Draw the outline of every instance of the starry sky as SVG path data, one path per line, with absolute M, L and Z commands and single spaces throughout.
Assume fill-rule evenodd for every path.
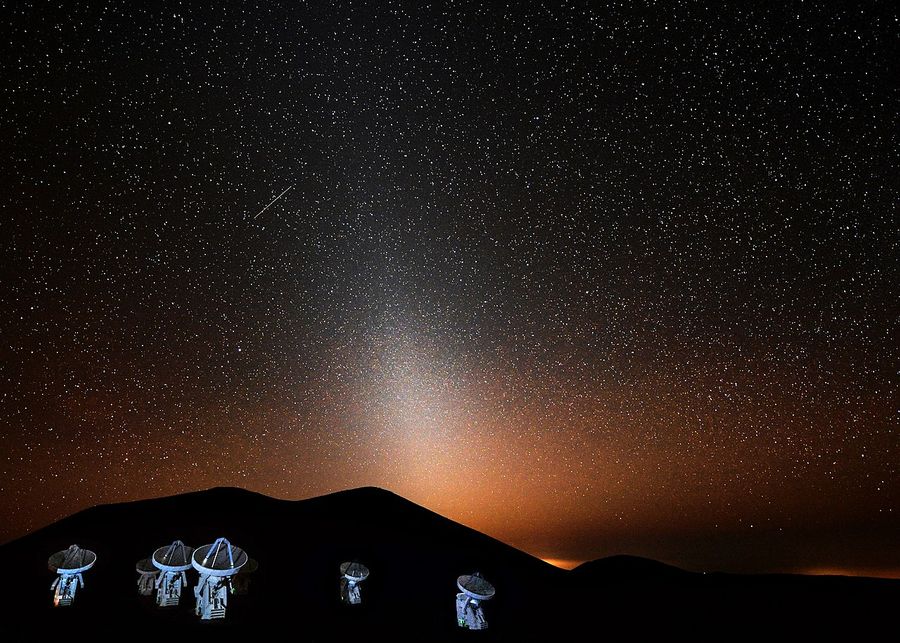
M 0 272 L 0 542 L 88 506 L 230 484 L 293 500 L 362 485 L 378 485 L 562 566 L 620 552 L 647 556 L 696 570 L 837 572 L 900 575 L 900 441 L 898 437 L 898 72 L 900 23 L 895 3 L 396 2 L 137 3 L 3 2 L 0 50 Z

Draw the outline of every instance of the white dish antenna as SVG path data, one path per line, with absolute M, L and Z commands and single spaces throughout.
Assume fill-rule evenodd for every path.
M 182 572 L 192 568 L 192 558 L 193 548 L 186 545 L 180 540 L 176 540 L 171 545 L 159 548 L 153 554 L 152 559 L 152 563 L 155 568 L 167 572 Z
M 345 562 L 340 565 L 340 572 L 345 579 L 354 582 L 361 582 L 369 576 L 369 570 L 366 566 L 356 562 Z
M 214 542 L 194 550 L 191 562 L 192 566 L 199 572 L 204 575 L 219 577 L 227 577 L 238 573 L 241 568 L 248 562 L 248 555 L 241 549 L 232 545 L 226 538 L 219 538 Z
M 145 574 L 157 574 L 160 570 L 154 566 L 149 558 L 145 558 L 140 560 L 136 564 L 136 568 L 137 573 L 144 575 Z
M 477 573 L 470 575 L 460 575 L 457 580 L 457 585 L 462 592 L 471 598 L 478 601 L 487 600 L 491 599 L 495 593 L 495 588 L 479 574 Z
M 187 584 L 187 578 L 185 572 L 191 568 L 193 548 L 189 547 L 179 540 L 175 540 L 169 545 L 155 550 L 150 560 L 154 568 L 160 572 L 159 578 L 155 581 L 157 605 L 161 607 L 177 606 L 180 602 L 182 587 Z
M 219 538 L 214 542 L 194 550 L 191 561 L 193 567 L 201 574 L 198 583 L 194 590 L 196 601 L 195 613 L 204 620 L 225 618 L 229 592 L 233 591 L 232 578 L 249 562 L 249 557 L 242 549 L 235 547 L 225 538 Z
M 356 605 L 360 604 L 362 599 L 361 592 L 360 583 L 366 579 L 369 575 L 369 569 L 364 565 L 357 562 L 345 562 L 340 565 L 339 569 L 341 574 L 340 587 L 341 598 L 344 603 L 351 605 Z
M 93 551 L 81 548 L 74 544 L 67 549 L 59 551 L 52 555 L 48 561 L 48 566 L 50 570 L 62 575 L 70 575 L 79 574 L 89 569 L 95 564 L 97 557 Z
M 143 596 L 149 596 L 153 594 L 157 578 L 160 572 L 160 570 L 154 566 L 149 558 L 145 558 L 137 561 L 135 569 L 139 576 L 137 583 L 138 593 Z
M 67 549 L 57 552 L 48 559 L 48 566 L 50 570 L 59 574 L 50 587 L 54 592 L 54 606 L 67 606 L 72 604 L 78 587 L 84 585 L 82 573 L 90 569 L 96 561 L 97 557 L 93 551 L 83 549 L 74 544 Z

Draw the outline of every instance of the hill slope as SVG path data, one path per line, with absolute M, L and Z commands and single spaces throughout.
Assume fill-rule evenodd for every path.
M 531 590 L 542 585 L 557 586 L 564 582 L 565 572 L 483 534 L 442 517 L 392 493 L 377 488 L 361 488 L 303 501 L 278 500 L 239 489 L 219 488 L 172 497 L 96 507 L 80 512 L 0 548 L 0 556 L 8 562 L 6 575 L 19 581 L 2 589 L 4 610 L 16 615 L 18 636 L 40 641 L 49 632 L 84 630 L 86 639 L 100 625 L 148 635 L 186 636 L 214 630 L 217 639 L 239 638 L 245 630 L 261 631 L 284 622 L 293 623 L 311 640 L 336 640 L 338 631 L 354 624 L 371 632 L 380 631 L 399 637 L 415 638 L 425 630 L 445 639 L 458 635 L 455 620 L 455 580 L 459 574 L 480 571 L 502 590 L 488 608 L 489 623 L 500 631 L 515 629 L 512 612 L 538 610 L 540 598 Z M 210 542 L 223 535 L 260 562 L 252 578 L 250 595 L 231 597 L 226 623 L 201 622 L 189 612 L 194 600 L 190 591 L 179 608 L 163 610 L 137 595 L 135 562 L 177 538 L 195 547 Z M 46 567 L 47 556 L 74 543 L 98 553 L 96 566 L 85 574 L 85 585 L 70 608 L 52 608 L 49 586 L 55 576 Z M 339 603 L 337 566 L 350 558 L 366 563 L 372 574 L 363 586 L 364 606 L 348 609 Z
M 239 489 L 219 488 L 171 497 L 90 508 L 0 547 L 7 582 L 0 585 L 0 610 L 5 640 L 50 640 L 64 631 L 66 640 L 96 640 L 99 630 L 133 640 L 247 640 L 248 636 L 281 641 L 286 627 L 295 641 L 334 641 L 355 638 L 430 641 L 473 640 L 573 640 L 584 628 L 613 639 L 684 634 L 706 638 L 755 630 L 772 638 L 775 624 L 786 620 L 792 632 L 808 635 L 817 628 L 832 632 L 835 621 L 859 627 L 888 621 L 888 609 L 900 604 L 900 581 L 779 576 L 752 577 L 689 573 L 646 559 L 618 557 L 591 562 L 569 573 L 383 490 L 365 487 L 302 501 L 280 500 Z M 223 535 L 260 562 L 248 595 L 232 596 L 226 621 L 202 622 L 192 614 L 193 596 L 189 587 L 179 608 L 160 609 L 136 592 L 135 562 L 176 538 L 196 547 Z M 72 608 L 53 608 L 49 586 L 55 576 L 45 567 L 48 555 L 73 543 L 94 550 L 99 556 Z M 455 623 L 456 576 L 480 570 L 497 588 L 497 596 L 484 607 L 491 628 L 483 633 L 460 630 Z M 338 590 L 338 564 L 351 559 L 366 563 L 372 574 L 362 587 L 364 604 L 355 608 L 341 605 Z

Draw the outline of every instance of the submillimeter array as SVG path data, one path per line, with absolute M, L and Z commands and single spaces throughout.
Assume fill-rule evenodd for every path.
M 136 571 L 139 575 L 137 582 L 138 592 L 141 596 L 148 596 L 152 595 L 156 584 L 157 576 L 160 570 L 154 566 L 149 558 L 140 559 L 136 564 Z
M 194 590 L 196 601 L 195 613 L 204 620 L 225 618 L 228 594 L 231 587 L 230 580 L 248 561 L 248 555 L 242 549 L 235 547 L 225 538 L 218 538 L 214 543 L 200 547 L 193 552 L 192 565 L 201 574 L 198 583 Z
M 340 572 L 342 576 L 340 582 L 340 590 L 342 602 L 351 605 L 356 605 L 361 604 L 360 583 L 368 577 L 369 573 L 369 569 L 365 566 L 359 563 L 353 562 L 345 562 L 340 565 Z
M 186 571 L 191 568 L 191 556 L 194 550 L 178 539 L 170 545 L 156 549 L 151 558 L 152 565 L 159 571 L 159 576 L 155 579 L 156 595 L 156 602 L 159 607 L 177 606 L 180 601 L 182 589 L 187 585 Z
M 54 590 L 54 606 L 68 606 L 73 602 L 78 586 L 84 587 L 82 574 L 93 566 L 97 558 L 96 554 L 92 551 L 81 548 L 74 544 L 67 549 L 57 552 L 48 559 L 48 566 L 50 570 L 56 572 L 58 576 L 51 585 L 51 590 Z
M 457 584 L 461 592 L 457 594 L 456 601 L 457 620 L 459 627 L 475 630 L 487 629 L 488 625 L 481 606 L 481 602 L 493 598 L 496 589 L 478 573 L 470 575 L 463 575 L 458 577 Z

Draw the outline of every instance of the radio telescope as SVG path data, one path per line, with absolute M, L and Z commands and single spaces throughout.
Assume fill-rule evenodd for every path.
M 136 564 L 136 571 L 139 575 L 137 585 L 139 594 L 143 596 L 150 596 L 155 588 L 157 576 L 160 570 L 153 566 L 149 558 L 140 559 Z
M 182 589 L 187 584 L 186 571 L 191 568 L 191 556 L 193 549 L 177 539 L 170 545 L 159 548 L 153 554 L 151 560 L 153 566 L 161 572 L 155 583 L 157 589 L 156 600 L 158 607 L 177 606 L 180 601 Z
M 496 589 L 477 572 L 471 575 L 463 575 L 458 578 L 457 585 L 461 591 L 456 598 L 457 621 L 459 626 L 463 628 L 475 630 L 487 629 L 488 625 L 483 613 L 480 603 L 493 597 Z
M 56 572 L 58 576 L 51 585 L 51 589 L 54 590 L 54 606 L 68 606 L 73 602 L 78 586 L 84 587 L 82 574 L 93 566 L 97 558 L 96 554 L 92 551 L 81 548 L 74 544 L 67 549 L 57 552 L 48 559 L 48 566 L 50 570 Z
M 205 620 L 225 617 L 230 580 L 248 561 L 248 555 L 242 549 L 235 547 L 225 538 L 220 537 L 214 542 L 194 550 L 191 564 L 201 574 L 198 583 L 194 590 L 196 601 L 195 613 Z
M 361 603 L 360 589 L 359 584 L 369 576 L 369 569 L 365 566 L 359 563 L 353 562 L 345 562 L 340 565 L 340 572 L 342 575 L 340 582 L 340 588 L 341 598 L 344 603 L 352 605 L 357 605 Z

